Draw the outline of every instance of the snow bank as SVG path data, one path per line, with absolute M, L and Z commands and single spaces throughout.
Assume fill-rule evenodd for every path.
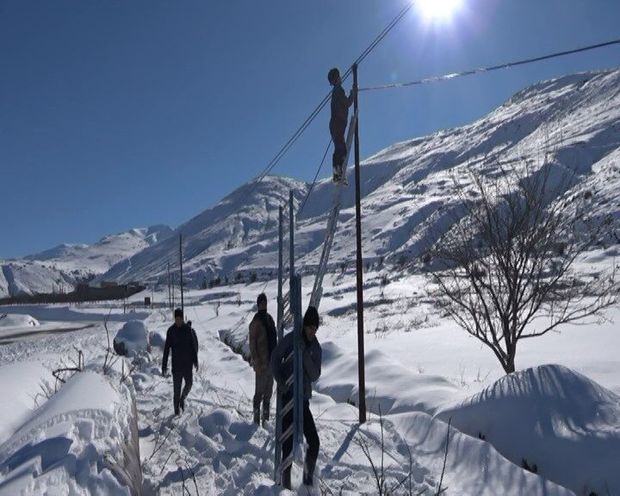
M 0 307 L 1 311 L 11 314 L 32 315 L 41 320 L 49 321 L 72 322 L 76 321 L 81 322 L 93 321 L 102 322 L 106 319 L 110 322 L 125 322 L 138 319 L 146 319 L 150 314 L 146 312 L 134 312 L 126 314 L 122 313 L 111 313 L 105 308 L 96 308 L 81 307 L 66 305 L 17 305 L 13 306 L 4 306 Z
M 133 320 L 124 324 L 122 328 L 117 333 L 113 341 L 114 349 L 118 354 L 132 356 L 145 351 L 149 348 L 149 333 L 146 327 L 142 321 Z
M 447 487 L 446 494 L 453 495 L 484 496 L 574 496 L 571 491 L 526 470 L 508 461 L 490 444 L 463 434 L 453 427 L 449 428 L 447 424 L 422 412 L 414 412 L 387 416 L 385 424 L 388 437 L 396 433 L 409 445 L 412 457 L 438 479 L 442 471 L 447 439 L 448 449 L 443 487 Z
M 461 431 L 475 437 L 480 434 L 501 453 L 516 464 L 522 465 L 524 459 L 531 468 L 535 464 L 539 474 L 572 490 L 578 494 L 620 494 L 620 473 L 618 467 L 620 448 L 620 397 L 580 374 L 560 365 L 544 365 L 505 376 L 494 384 L 456 406 L 444 409 L 437 415 L 442 420 L 452 419 L 452 424 Z
M 38 362 L 20 362 L 0 367 L 0 391 L 2 391 L 3 401 L 0 401 L 0 443 L 8 439 L 19 426 L 23 424 L 30 414 L 35 410 L 37 394 L 41 392 L 40 385 L 46 378 L 51 378 L 51 373 Z
M 140 481 L 139 469 L 135 470 L 136 437 L 135 420 L 130 403 L 129 391 L 122 385 L 117 391 L 102 375 L 90 372 L 80 372 L 71 377 L 56 394 L 29 416 L 11 437 L 0 446 L 0 495 L 31 494 L 56 494 L 61 487 L 65 494 L 85 495 L 90 494 L 131 494 L 130 487 L 137 489 L 136 481 Z
M 30 315 L 26 314 L 14 314 L 0 313 L 0 327 L 35 327 L 40 325 L 39 321 Z
M 366 353 L 366 388 L 367 408 L 373 413 L 391 414 L 416 411 L 421 411 L 432 415 L 438 411 L 441 406 L 462 398 L 462 392 L 444 377 L 416 373 L 411 370 L 397 364 L 386 353 L 376 350 Z M 330 396 L 337 401 L 358 404 L 358 361 L 356 352 L 346 352 L 331 341 L 322 343 L 323 357 L 322 375 L 314 387 L 317 391 Z
M 459 388 L 443 377 L 418 373 L 397 364 L 386 354 L 377 349 L 366 353 L 366 398 L 368 410 L 377 414 L 381 414 L 421 411 L 434 415 L 441 407 L 464 398 L 464 395 Z M 321 377 L 314 387 L 316 391 L 330 396 L 339 402 L 358 404 L 358 363 L 356 351 L 347 352 L 332 341 L 321 342 L 323 352 Z M 239 354 L 249 361 L 249 347 L 247 326 L 238 326 L 235 330 L 219 330 L 220 340 L 229 346 L 234 352 Z

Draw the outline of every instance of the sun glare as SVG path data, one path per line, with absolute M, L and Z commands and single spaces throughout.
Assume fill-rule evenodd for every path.
M 418 9 L 424 18 L 428 20 L 435 20 L 439 21 L 451 19 L 455 12 L 459 10 L 464 0 L 415 0 Z

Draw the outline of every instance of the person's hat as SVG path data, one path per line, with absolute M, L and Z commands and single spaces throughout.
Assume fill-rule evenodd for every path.
M 266 293 L 262 293 L 258 295 L 257 300 L 257 306 L 260 306 L 262 302 L 263 303 L 267 303 L 267 298 L 265 294 Z
M 175 318 L 180 317 L 182 318 L 183 316 L 183 310 L 180 308 L 178 308 L 174 310 L 174 316 Z
M 303 321 L 303 326 L 309 326 L 316 327 L 318 330 L 319 324 L 319 315 L 317 310 L 314 306 L 309 306 L 304 316 Z

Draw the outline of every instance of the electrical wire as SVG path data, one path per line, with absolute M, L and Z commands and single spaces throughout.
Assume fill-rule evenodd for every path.
M 370 91 L 406 87 L 425 84 L 454 79 L 467 76 L 499 70 L 538 62 L 551 59 L 575 54 L 620 44 L 620 39 L 614 40 L 578 48 L 531 58 L 496 65 L 487 67 L 477 68 L 465 71 L 430 77 L 408 82 L 393 83 L 389 84 L 360 88 L 357 91 Z

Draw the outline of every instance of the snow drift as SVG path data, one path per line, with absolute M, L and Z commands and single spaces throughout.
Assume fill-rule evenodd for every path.
M 443 410 L 436 416 L 446 422 L 450 417 L 455 428 L 474 437 L 483 437 L 508 459 L 519 465 L 536 466 L 538 473 L 548 479 L 569 488 L 577 494 L 620 494 L 620 475 L 618 468 L 620 449 L 620 397 L 582 375 L 560 365 L 545 365 L 520 371 L 504 377 L 491 386 L 455 406 Z
M 148 351 L 150 346 L 149 341 L 149 332 L 143 322 L 138 320 L 131 320 L 123 325 L 114 338 L 113 342 L 114 350 L 121 355 L 133 356 L 142 352 Z
M 0 327 L 33 327 L 40 326 L 40 322 L 36 319 L 30 315 L 26 314 L 8 314 L 0 314 Z
M 81 372 L 72 376 L 63 387 L 40 407 L 32 412 L 0 447 L 0 495 L 12 496 L 18 494 L 50 494 L 61 488 L 72 494 L 80 495 L 97 494 L 137 494 L 141 483 L 135 421 L 135 414 L 130 407 L 132 403 L 129 392 L 123 385 L 117 390 L 101 375 L 91 372 Z M 20 377 L 12 377 L 17 383 Z

